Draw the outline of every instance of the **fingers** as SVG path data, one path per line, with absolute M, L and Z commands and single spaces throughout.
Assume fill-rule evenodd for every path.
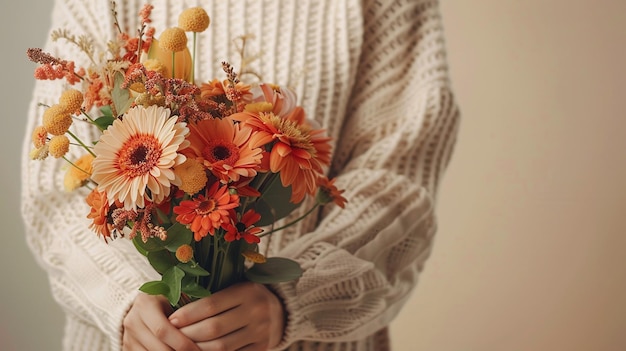
M 238 286 L 233 286 L 225 290 L 223 290 L 213 294 L 212 296 L 192 302 L 182 307 L 170 315 L 169 319 L 172 324 L 177 327 L 180 328 L 199 322 L 203 320 L 217 315 L 238 306 L 241 302 L 241 298 L 238 292 L 240 290 Z
M 214 350 L 231 351 L 249 350 L 250 351 L 256 350 L 260 351 L 264 351 L 268 350 L 268 345 L 260 340 L 253 342 L 250 339 L 250 331 L 246 328 L 241 328 L 241 329 L 217 339 L 197 343 L 201 350 L 206 351 Z
M 146 350 L 163 351 L 170 351 L 174 350 L 161 341 L 152 333 L 147 325 L 140 319 L 136 319 L 131 317 L 124 320 L 123 348 L 124 351 L 142 351 Z
M 123 341 L 129 345 L 128 350 L 141 350 L 146 349 L 152 351 L 199 351 L 198 346 L 170 323 L 166 316 L 171 310 L 168 302 L 163 298 L 139 293 L 123 322 L 124 330 Z
M 229 334 L 244 327 L 249 322 L 244 318 L 242 318 L 241 313 L 235 309 L 231 309 L 218 315 L 208 318 L 196 323 L 187 326 L 180 329 L 180 331 L 195 342 L 201 342 L 216 339 Z

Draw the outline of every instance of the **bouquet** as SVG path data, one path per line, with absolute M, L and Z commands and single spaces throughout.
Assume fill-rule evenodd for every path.
M 76 67 L 74 61 L 54 56 L 36 47 L 27 51 L 30 60 L 39 64 L 35 71 L 35 79 L 66 80 L 67 86 L 55 105 L 44 105 L 42 123 L 33 131 L 31 159 L 64 158 L 69 164 L 63 185 L 70 191 L 85 190 L 90 228 L 106 241 L 127 236 L 161 276 L 161 280 L 146 283 L 139 288 L 146 293 L 164 295 L 175 308 L 245 279 L 265 284 L 297 279 L 301 274 L 299 264 L 286 258 L 264 256 L 257 247 L 262 238 L 299 221 L 318 207 L 333 202 L 344 208 L 342 193 L 324 173 L 331 160 L 330 138 L 310 121 L 291 89 L 264 82 L 246 83 L 239 79 L 248 72 L 238 72 L 226 61 L 222 62 L 224 77 L 198 83 L 194 73 L 197 37 L 210 25 L 210 17 L 201 7 L 189 8 L 180 14 L 178 27 L 164 29 L 157 40 L 150 18 L 152 6 L 146 4 L 140 13 L 140 27 L 134 35 L 124 32 L 117 23 L 118 37 L 109 42 L 105 53 L 95 53 L 93 38 L 75 35 L 63 29 L 53 31 L 52 40 L 66 40 L 79 47 L 92 63 L 87 67 Z M 275 226 L 276 221 L 285 218 L 309 196 L 315 199 L 311 208 L 302 216 L 280 227 Z M 72 128 L 78 123 L 86 123 L 96 130 L 97 140 L 86 140 Z M 84 155 L 74 160 L 67 156 L 70 147 L 80 148 Z M 116 19 L 115 1 L 110 9 Z M 242 65 L 247 61 L 241 49 Z

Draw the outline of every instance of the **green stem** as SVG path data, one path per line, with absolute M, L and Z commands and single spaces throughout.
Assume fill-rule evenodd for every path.
M 175 78 L 175 56 L 176 52 L 172 51 L 172 78 Z
M 63 155 L 63 159 L 69 163 L 72 166 L 88 175 L 90 175 L 89 172 L 88 172 L 83 169 L 79 167 L 74 163 L 64 156 Z
M 191 75 L 191 84 L 195 84 L 195 74 L 196 54 L 196 49 L 197 33 L 195 32 L 193 32 L 193 51 L 192 56 Z
M 93 156 L 96 157 L 95 153 L 86 145 L 75 135 L 70 131 L 68 129 L 67 133 L 74 139 L 88 152 Z
M 258 237 L 263 237 L 273 233 L 291 226 L 297 223 L 302 220 L 309 215 L 317 208 L 321 205 L 317 202 L 315 205 L 300 217 L 278 228 L 275 228 L 267 232 L 258 235 Z

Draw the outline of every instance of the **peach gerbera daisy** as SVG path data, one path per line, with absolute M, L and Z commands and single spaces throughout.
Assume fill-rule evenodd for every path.
M 108 194 L 109 204 L 117 200 L 124 204 L 124 208 L 128 210 L 144 207 L 146 200 L 159 204 L 170 194 L 171 185 L 179 185 L 179 181 L 172 168 L 184 163 L 185 157 L 177 151 L 189 145 L 185 138 L 189 131 L 185 123 L 177 123 L 177 116 L 170 116 L 170 110 L 155 106 L 145 107 L 135 107 L 129 110 L 122 119 L 117 119 L 103 134 L 93 149 L 97 156 L 94 160 L 92 178 L 98 185 L 100 189 Z
M 188 138 L 190 142 L 190 147 L 182 151 L 187 157 L 196 159 L 202 163 L 223 183 L 239 181 L 241 177 L 250 178 L 256 175 L 262 160 L 262 150 L 257 147 L 250 147 L 249 143 L 253 130 L 248 127 L 244 127 L 228 118 L 222 119 L 211 119 L 203 120 L 197 123 L 189 124 L 190 134 Z
M 173 208 L 174 213 L 177 214 L 176 220 L 183 225 L 187 225 L 194 234 L 194 238 L 197 242 L 209 234 L 214 235 L 216 229 L 221 227 L 222 223 L 229 221 L 229 210 L 233 209 L 239 206 L 239 196 L 235 194 L 231 194 L 227 186 L 221 186 L 217 181 L 207 188 L 205 195 L 201 194 L 189 200 L 185 200 Z
M 319 175 L 323 174 L 323 167 L 330 164 L 331 147 L 329 142 L 330 138 L 325 135 L 323 130 L 311 128 L 305 121 L 304 110 L 297 105 L 286 117 L 280 117 L 272 112 L 260 113 L 245 112 L 232 115 L 233 119 L 241 121 L 244 126 L 249 126 L 257 132 L 252 137 L 250 143 L 252 147 L 261 147 L 267 145 L 272 145 L 269 154 L 269 166 L 271 171 L 280 174 L 281 183 L 286 187 L 292 185 L 292 191 L 291 202 L 296 203 L 301 202 L 306 194 L 314 195 L 317 188 L 316 180 Z

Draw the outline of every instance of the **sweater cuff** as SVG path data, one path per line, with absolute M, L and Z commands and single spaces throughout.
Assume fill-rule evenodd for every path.
M 110 343 L 111 351 L 121 351 L 122 347 L 123 327 L 123 321 L 139 292 L 138 288 L 132 292 L 124 294 L 124 297 L 120 304 L 111 312 L 111 318 L 107 327 L 109 330 L 108 334 Z
M 296 294 L 296 288 L 295 288 L 297 281 L 294 281 L 285 283 L 276 284 L 269 286 L 270 290 L 274 292 L 279 298 L 283 304 L 286 316 L 285 319 L 285 326 L 282 339 L 279 344 L 269 351 L 273 351 L 284 350 L 292 344 L 298 339 L 297 330 L 303 327 L 303 324 L 310 324 L 306 317 L 306 316 L 301 313 L 302 307 L 299 303 Z

